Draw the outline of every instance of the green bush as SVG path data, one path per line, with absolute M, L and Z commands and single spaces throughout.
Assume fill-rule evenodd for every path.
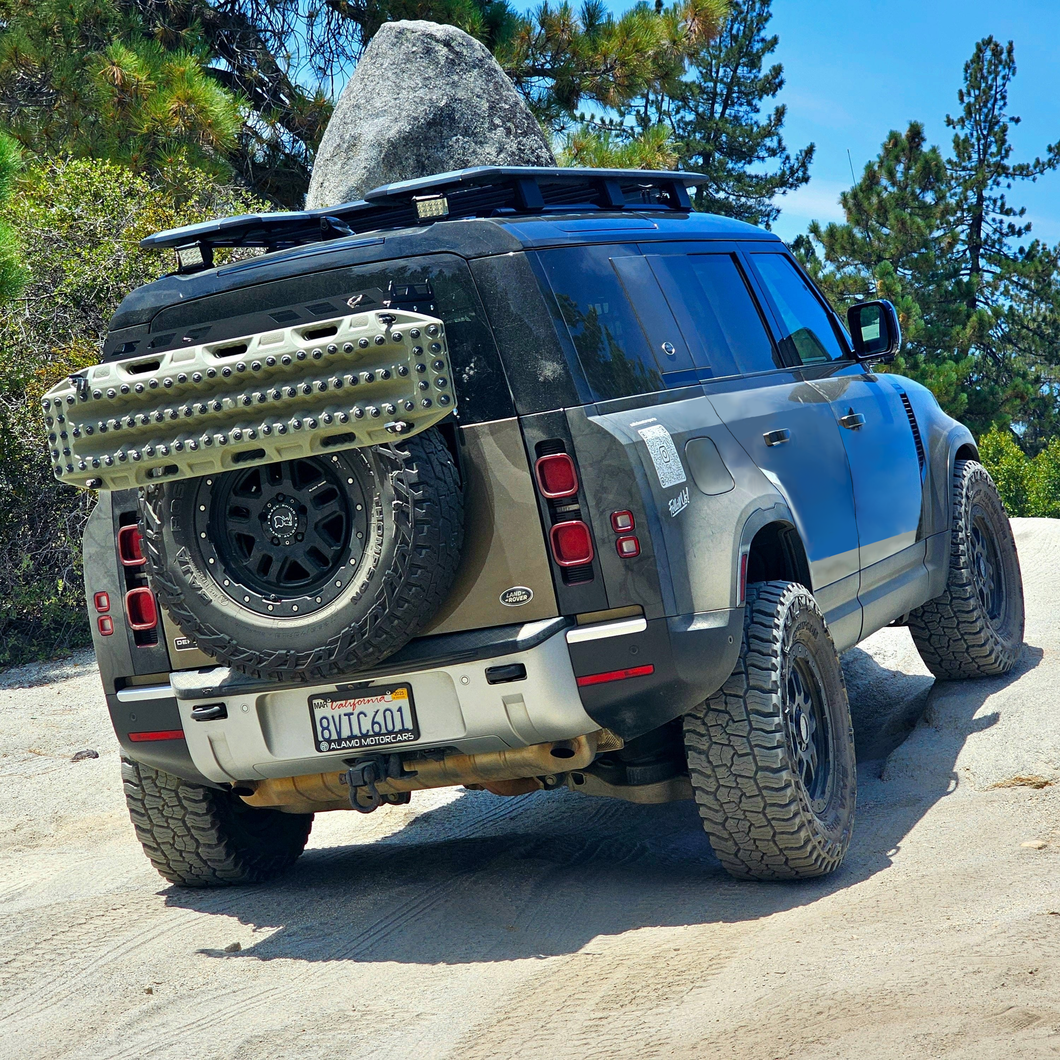
M 1019 446 L 1010 431 L 994 427 L 979 440 L 981 461 L 992 475 L 1002 500 L 1010 516 L 1060 518 L 1060 439 L 1053 439 L 1046 448 L 1033 458 L 1028 457 Z
M 15 194 L 0 211 L 0 221 L 16 234 L 29 277 L 23 292 L 0 309 L 0 667 L 50 656 L 87 643 L 79 541 L 95 495 L 56 482 L 52 476 L 40 404 L 43 393 L 70 372 L 98 362 L 108 319 L 128 291 L 157 277 L 168 263 L 138 247 L 138 240 L 150 232 L 222 215 L 258 211 L 268 208 L 250 195 L 190 168 L 162 188 L 118 164 L 86 159 L 70 161 L 54 160 L 27 169 L 16 181 Z

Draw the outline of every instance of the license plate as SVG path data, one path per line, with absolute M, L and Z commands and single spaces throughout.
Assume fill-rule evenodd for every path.
M 384 748 L 413 742 L 419 738 L 419 734 L 410 685 L 403 684 L 358 690 L 361 694 L 329 693 L 310 696 L 308 700 L 317 751 L 324 752 Z

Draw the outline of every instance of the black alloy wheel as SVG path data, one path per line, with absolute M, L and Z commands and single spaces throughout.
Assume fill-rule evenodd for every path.
M 832 773 L 831 765 L 834 755 L 832 734 L 825 702 L 824 684 L 814 658 L 803 643 L 793 645 L 787 659 L 787 673 L 783 684 L 784 692 L 783 712 L 789 757 L 800 780 L 811 808 L 815 814 L 821 814 L 827 804 Z
M 307 614 L 327 606 L 348 585 L 363 553 L 367 521 L 364 493 L 357 475 L 347 474 L 346 462 L 337 455 L 265 464 L 202 480 L 196 498 L 196 532 L 213 546 L 217 583 L 230 598 L 259 613 L 272 615 Z
M 363 547 L 365 522 L 363 495 L 355 483 L 343 483 L 337 462 L 315 457 L 253 467 L 221 476 L 208 503 L 209 538 L 213 541 L 222 567 L 239 586 L 251 589 L 273 604 L 289 598 L 321 595 L 321 607 L 341 591 L 341 577 L 335 585 L 335 577 L 346 564 L 356 564 Z
M 969 539 L 969 548 L 972 567 L 975 575 L 975 587 L 983 611 L 993 624 L 1001 617 L 1005 591 L 1003 566 L 999 559 L 996 539 L 986 513 L 977 504 L 972 512 Z

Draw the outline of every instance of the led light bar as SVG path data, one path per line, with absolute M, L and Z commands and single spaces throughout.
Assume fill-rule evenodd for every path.
M 42 401 L 55 477 L 78 487 L 112 489 L 131 488 L 159 480 L 199 477 L 240 466 L 300 458 L 322 452 L 375 445 L 420 432 L 452 412 L 456 404 L 443 322 L 433 317 L 396 309 L 380 310 L 98 365 L 76 374 L 49 390 Z

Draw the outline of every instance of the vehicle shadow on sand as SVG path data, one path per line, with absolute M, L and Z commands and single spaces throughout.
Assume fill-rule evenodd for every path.
M 932 733 L 932 752 L 916 762 L 916 780 L 879 781 L 881 759 L 903 740 L 932 701 L 933 679 L 899 674 L 879 667 L 865 652 L 844 666 L 854 673 L 852 705 L 859 752 L 870 759 L 861 770 L 861 786 L 869 795 L 844 866 L 830 877 L 796 883 L 767 884 L 732 881 L 714 858 L 692 802 L 647 807 L 567 793 L 541 793 L 505 799 L 481 792 L 466 792 L 442 807 L 422 813 L 398 832 L 373 842 L 308 850 L 285 878 L 267 886 L 216 891 L 170 888 L 163 892 L 168 906 L 233 916 L 267 937 L 239 953 L 205 950 L 220 959 L 275 959 L 442 964 L 516 960 L 576 952 L 597 935 L 615 935 L 639 928 L 752 920 L 806 904 L 888 869 L 893 853 L 920 818 L 956 786 L 955 762 L 967 736 L 996 724 L 997 714 L 975 717 L 987 698 L 1039 664 L 1042 650 L 1027 646 L 1017 667 L 1005 677 L 965 682 L 959 718 L 949 711 L 944 732 Z M 891 687 L 892 710 L 877 701 L 859 711 L 859 688 Z

